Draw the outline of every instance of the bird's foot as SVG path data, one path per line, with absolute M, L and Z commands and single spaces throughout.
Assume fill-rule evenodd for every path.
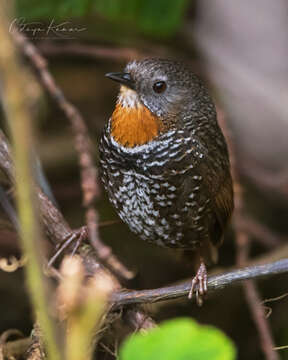
M 206 267 L 203 261 L 201 261 L 200 265 L 196 274 L 192 280 L 191 287 L 188 297 L 190 299 L 192 299 L 194 291 L 196 290 L 196 301 L 198 306 L 202 306 L 204 297 L 207 292 L 207 272 Z

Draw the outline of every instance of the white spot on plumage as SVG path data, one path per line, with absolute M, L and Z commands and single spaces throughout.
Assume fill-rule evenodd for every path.
M 176 198 L 176 194 L 168 194 L 165 196 L 169 199 L 173 199 Z
M 119 103 L 124 107 L 129 107 L 133 108 L 134 107 L 138 107 L 140 103 L 140 100 L 137 94 L 134 90 L 127 87 L 123 85 L 121 85 L 120 90 L 120 92 L 118 96 L 118 103 Z

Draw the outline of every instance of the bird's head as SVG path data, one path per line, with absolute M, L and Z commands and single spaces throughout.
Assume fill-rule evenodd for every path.
M 150 58 L 139 61 L 133 61 L 128 63 L 123 72 L 106 74 L 107 77 L 121 84 L 120 91 L 115 109 L 112 116 L 111 134 L 115 140 L 123 146 L 128 147 L 133 147 L 145 144 L 153 140 L 163 132 L 173 128 L 184 126 L 185 117 L 187 112 L 196 104 L 205 96 L 209 97 L 204 86 L 198 77 L 194 74 L 182 63 L 170 60 Z

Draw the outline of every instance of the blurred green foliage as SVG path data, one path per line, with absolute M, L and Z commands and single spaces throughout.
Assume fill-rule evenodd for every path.
M 152 330 L 147 334 L 137 334 L 133 335 L 125 342 L 120 350 L 120 360 L 187 360 L 191 359 L 196 360 L 231 360 L 236 359 L 236 351 L 232 342 L 219 330 L 210 326 L 201 326 L 194 321 L 188 318 L 179 318 L 167 321 L 158 327 Z
M 188 4 L 188 0 L 126 0 L 122 1 L 112 0 L 96 0 L 94 6 L 94 8 L 101 14 L 112 20 L 119 22 L 129 22 L 133 26 L 144 32 L 144 33 L 153 34 L 157 36 L 167 36 L 173 34 L 177 29 L 181 23 L 181 21 Z
M 173 35 L 180 25 L 189 3 L 188 0 L 93 0 L 50 0 L 45 2 L 41 2 L 34 0 L 16 0 L 16 8 L 17 16 L 23 17 L 28 21 L 39 19 L 62 19 L 66 20 L 72 17 L 80 17 L 86 15 L 100 15 L 111 22 L 119 24 L 128 24 L 132 29 L 157 37 L 163 37 Z
M 78 17 L 82 16 L 86 14 L 90 11 L 92 0 L 52 0 L 44 1 L 40 2 L 36 0 L 15 0 L 16 12 L 18 17 L 24 17 L 28 21 L 36 20 L 41 18 L 42 19 L 60 19 L 72 17 Z

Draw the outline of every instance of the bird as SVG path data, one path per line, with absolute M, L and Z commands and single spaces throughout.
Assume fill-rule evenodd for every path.
M 224 231 L 229 221 L 234 207 L 232 182 L 227 144 L 217 121 L 217 115 L 214 103 L 203 81 L 183 63 L 172 59 L 147 58 L 128 62 L 123 72 L 112 72 L 105 75 L 120 84 L 120 90 L 113 113 L 105 125 L 99 143 L 100 171 L 101 179 L 110 201 L 125 224 L 143 240 L 160 246 L 187 251 L 192 254 L 195 275 L 192 280 L 189 298 L 196 292 L 197 303 L 201 305 L 207 292 L 207 266 L 217 262 L 218 248 L 222 243 Z

